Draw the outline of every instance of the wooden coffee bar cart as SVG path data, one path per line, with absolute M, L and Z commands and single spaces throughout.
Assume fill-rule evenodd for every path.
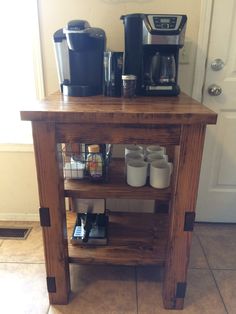
M 32 121 L 33 136 L 37 171 L 40 205 L 40 219 L 43 232 L 48 293 L 51 304 L 67 304 L 70 291 L 69 263 L 123 265 L 163 265 L 165 270 L 163 285 L 163 306 L 168 309 L 183 309 L 187 280 L 187 273 L 194 220 L 199 178 L 206 126 L 208 124 L 215 124 L 218 115 L 183 93 L 176 97 L 136 97 L 131 99 L 113 98 L 100 96 L 86 97 L 67 97 L 56 92 L 41 102 L 21 111 L 21 119 Z M 57 148 L 62 143 L 67 143 L 158 144 L 172 148 L 174 168 L 170 187 L 165 189 L 155 189 L 147 185 L 140 188 L 131 187 L 126 184 L 124 176 L 123 161 L 112 158 L 109 171 L 109 182 L 96 183 L 83 180 L 64 180 L 63 170 Z M 169 212 L 157 211 L 153 213 L 124 213 L 110 212 L 109 223 L 108 245 L 97 247 L 74 246 L 69 243 L 76 214 L 65 209 L 65 197 L 86 198 L 149 199 L 169 203 Z

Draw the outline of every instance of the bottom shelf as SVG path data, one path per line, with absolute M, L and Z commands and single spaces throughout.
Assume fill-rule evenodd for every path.
M 166 253 L 168 226 L 168 215 L 161 213 L 149 214 L 151 213 L 125 213 L 109 212 L 108 245 L 100 246 L 73 245 L 70 243 L 70 239 L 76 219 L 76 213 L 69 212 L 67 216 L 69 259 L 69 263 L 92 264 L 127 265 L 163 265 L 166 257 Z

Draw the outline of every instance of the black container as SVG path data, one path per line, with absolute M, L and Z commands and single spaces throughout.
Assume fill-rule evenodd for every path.
M 122 77 L 123 57 L 123 52 L 118 52 L 106 51 L 104 54 L 104 83 L 103 94 L 106 96 L 117 97 L 121 97 L 122 84 L 122 80 L 121 75 Z
M 124 28 L 125 48 L 124 57 L 123 74 L 128 75 L 134 75 L 137 77 L 136 88 L 136 94 L 139 95 L 141 94 L 143 75 L 143 47 L 142 42 L 143 20 L 143 14 L 129 14 L 127 15 L 121 16 L 122 21 L 123 19 Z

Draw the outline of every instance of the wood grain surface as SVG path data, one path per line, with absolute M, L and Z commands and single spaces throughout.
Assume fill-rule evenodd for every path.
M 69 243 L 69 260 L 71 263 L 90 264 L 128 265 L 163 265 L 166 257 L 166 253 L 168 222 L 168 216 L 165 214 L 135 213 L 121 213 L 109 212 L 109 219 L 108 245 L 100 246 L 73 245 Z M 70 240 L 76 219 L 76 214 L 69 211 L 67 215 L 68 236 Z
M 92 123 L 97 124 L 104 123 L 143 124 L 191 124 L 195 123 L 216 124 L 217 114 L 190 97 L 182 93 L 177 97 L 136 97 L 131 99 L 104 97 L 105 96 L 82 97 L 67 97 L 58 92 L 49 96 L 43 101 L 36 103 L 21 111 L 21 120 L 36 120 L 51 121 L 63 123 Z
M 43 228 L 43 235 L 47 276 L 55 279 L 57 290 L 49 293 L 50 303 L 59 304 L 67 304 L 70 289 L 69 262 L 124 265 L 165 264 L 165 275 L 163 287 L 163 299 L 164 307 L 170 309 L 182 309 L 184 304 L 184 291 L 187 281 L 187 272 L 192 235 L 192 231 L 184 231 L 185 213 L 194 213 L 195 209 L 206 125 L 216 123 L 217 114 L 190 97 L 182 93 L 177 97 L 136 97 L 132 99 L 114 98 L 100 96 L 88 97 L 65 97 L 58 92 L 44 100 L 21 111 L 21 120 L 32 120 L 33 134 L 39 188 L 40 206 L 49 208 L 50 214 L 51 226 Z M 129 187 L 125 182 L 124 172 L 124 161 L 120 161 L 123 165 L 115 162 L 111 165 L 110 181 L 101 184 L 84 181 L 68 180 L 64 182 L 62 174 L 62 169 L 56 147 L 58 143 L 74 143 L 81 142 L 90 142 L 123 144 L 130 143 L 157 144 L 168 145 L 168 153 L 174 166 L 170 188 L 160 190 L 154 189 L 147 185 L 140 188 Z M 66 223 L 65 197 L 94 198 L 127 198 L 160 200 L 156 204 L 156 214 L 111 214 L 109 229 L 109 244 L 102 248 L 95 247 L 73 246 L 68 242 L 75 220 L 75 216 L 69 216 Z
M 205 134 L 205 126 L 197 125 L 192 126 L 183 126 L 181 136 L 180 146 L 176 147 L 175 166 L 175 174 L 173 182 L 173 189 L 170 210 L 170 218 L 167 253 L 165 271 L 165 277 L 163 287 L 163 300 L 165 308 L 174 309 L 182 309 L 184 305 L 184 298 L 177 298 L 177 283 L 187 283 L 187 273 L 189 261 L 191 243 L 192 235 L 192 231 L 184 231 L 185 217 L 185 213 L 194 212 L 195 210 L 202 156 Z
M 109 169 L 109 178 L 108 182 L 92 182 L 88 180 L 65 180 L 65 197 L 91 198 L 92 195 L 94 199 L 95 198 L 112 198 L 135 199 L 156 199 L 169 201 L 171 197 L 171 192 L 170 188 L 161 189 L 157 189 L 153 188 L 147 183 L 147 185 L 142 187 L 131 187 L 126 183 L 124 166 L 125 168 L 125 163 L 124 159 L 113 158 L 111 162 Z
M 79 143 L 100 143 L 127 144 L 133 143 L 152 144 L 154 137 L 156 142 L 161 145 L 178 145 L 180 136 L 181 128 L 177 125 L 150 125 L 140 124 L 136 125 L 118 124 L 119 125 L 111 124 L 101 124 L 89 123 L 85 124 L 81 123 L 75 124 L 61 123 L 56 126 L 57 141 L 63 143 L 69 142 L 70 143 L 76 142 Z
M 45 124 L 40 122 L 33 122 L 33 134 L 37 172 L 39 192 L 40 207 L 49 208 L 50 218 L 50 226 L 42 228 L 44 245 L 45 261 L 47 277 L 55 278 L 56 292 L 49 292 L 49 299 L 51 304 L 66 304 L 68 300 L 70 288 L 70 284 L 68 258 L 68 250 L 67 241 L 65 208 L 63 178 L 60 172 L 57 164 L 56 147 L 55 125 L 52 123 Z

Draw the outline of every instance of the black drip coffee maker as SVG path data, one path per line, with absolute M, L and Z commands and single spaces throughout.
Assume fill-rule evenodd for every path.
M 124 23 L 125 41 L 125 50 L 124 57 L 123 74 L 130 75 L 128 74 L 136 75 L 137 79 L 136 92 L 137 95 L 148 95 L 153 96 L 160 95 L 175 96 L 179 94 L 180 90 L 178 83 L 178 73 L 179 49 L 183 46 L 187 19 L 186 15 L 146 14 L 130 14 L 121 17 Z

